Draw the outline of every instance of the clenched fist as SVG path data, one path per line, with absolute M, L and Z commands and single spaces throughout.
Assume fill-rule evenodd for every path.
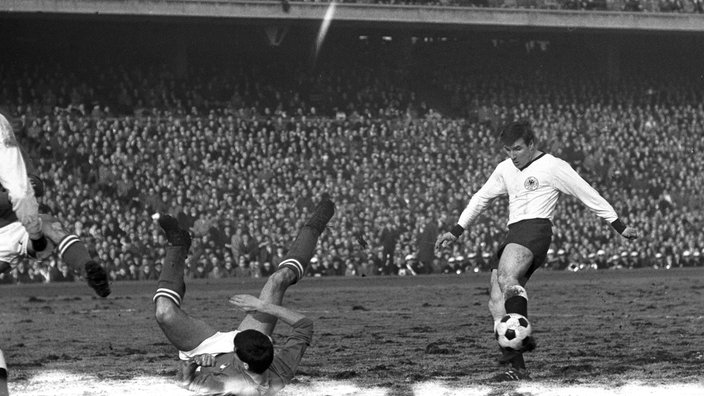
M 435 250 L 437 251 L 441 249 L 442 248 L 448 247 L 451 243 L 455 242 L 458 238 L 453 235 L 452 233 L 448 232 L 445 233 L 440 235 L 439 235 L 436 241 L 435 246 Z

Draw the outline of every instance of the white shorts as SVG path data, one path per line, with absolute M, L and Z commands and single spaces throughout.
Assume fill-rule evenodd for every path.
M 29 241 L 29 235 L 22 224 L 18 221 L 17 221 L 0 228 L 0 260 L 11 264 L 17 260 L 18 256 L 22 256 L 23 257 L 27 255 L 27 249 Z
M 198 355 L 207 354 L 217 355 L 218 354 L 234 352 L 234 337 L 240 330 L 233 330 L 235 331 L 223 332 L 218 332 L 203 341 L 195 348 L 189 351 L 179 351 L 179 358 L 182 360 L 187 360 Z

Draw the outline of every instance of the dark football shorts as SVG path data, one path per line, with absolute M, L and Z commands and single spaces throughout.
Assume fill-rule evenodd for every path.
M 552 238 L 552 224 L 550 220 L 546 219 L 527 219 L 509 225 L 509 230 L 504 241 L 500 246 L 491 269 L 497 269 L 503 251 L 507 244 L 512 243 L 516 243 L 529 249 L 533 254 L 533 262 L 525 275 L 528 280 L 533 272 L 545 263 L 547 256 L 547 252 L 550 246 Z

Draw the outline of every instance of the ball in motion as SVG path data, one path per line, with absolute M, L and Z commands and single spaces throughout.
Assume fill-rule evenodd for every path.
M 523 351 L 528 348 L 530 340 L 528 340 L 532 333 L 532 328 L 530 323 L 527 318 L 522 315 L 514 313 L 510 313 L 506 315 L 497 323 L 495 331 L 495 336 L 500 346 L 504 349 L 518 351 Z

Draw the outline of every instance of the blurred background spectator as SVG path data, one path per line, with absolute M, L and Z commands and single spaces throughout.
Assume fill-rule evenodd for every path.
M 623 219 L 641 229 L 646 237 L 628 244 L 573 198 L 561 199 L 555 220 L 553 248 L 545 268 L 556 270 L 701 266 L 704 243 L 704 162 L 699 154 L 704 150 L 704 86 L 698 71 L 683 66 L 624 62 L 617 82 L 605 75 L 594 61 L 567 51 L 537 52 L 497 42 L 464 54 L 451 47 L 429 46 L 408 64 L 372 48 L 350 49 L 346 56 L 311 69 L 303 62 L 276 63 L 263 56 L 229 64 L 195 64 L 185 78 L 175 78 L 162 63 L 101 63 L 93 59 L 0 63 L 0 105 L 10 109 L 18 125 L 17 132 L 48 186 L 43 201 L 81 237 L 109 271 L 112 280 L 154 280 L 158 275 L 165 241 L 150 216 L 157 211 L 168 212 L 195 235 L 187 270 L 192 278 L 261 277 L 271 273 L 322 193 L 329 193 L 337 203 L 337 214 L 324 235 L 308 274 L 312 276 L 353 276 L 447 274 L 487 271 L 506 228 L 505 204 L 493 204 L 452 249 L 437 256 L 432 246 L 437 235 L 452 226 L 469 199 L 504 155 L 495 138 L 496 127 L 510 119 L 525 118 L 534 125 L 542 149 L 568 161 L 613 204 Z M 0 283 L 56 282 L 76 279 L 72 271 L 52 257 L 41 262 L 24 261 L 0 278 Z

